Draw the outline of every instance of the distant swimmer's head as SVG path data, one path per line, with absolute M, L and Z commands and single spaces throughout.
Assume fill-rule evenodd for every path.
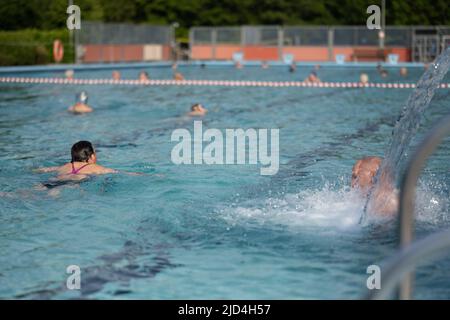
M 408 69 L 406 67 L 402 67 L 401 69 L 400 67 L 400 75 L 404 77 L 408 75 Z
M 88 103 L 88 94 L 84 91 L 83 91 L 78 94 L 77 93 L 76 100 L 77 103 L 86 104 Z
M 364 84 L 368 83 L 369 81 L 369 77 L 366 73 L 362 73 L 360 76 L 360 82 Z
M 369 156 L 361 159 L 357 161 L 353 167 L 352 172 L 352 179 L 351 184 L 352 188 L 356 188 L 363 192 L 363 193 L 367 193 L 374 184 L 374 179 L 381 164 L 382 158 L 374 156 Z
M 191 111 L 199 111 L 204 110 L 204 108 L 201 104 L 197 103 L 191 106 Z
M 89 141 L 79 141 L 72 146 L 71 151 L 71 155 L 72 159 L 71 162 L 77 162 L 96 163 L 97 157 L 96 159 L 96 154 L 92 145 Z
M 207 110 L 200 104 L 198 103 L 191 106 L 191 110 L 190 115 L 202 115 L 206 114 Z
M 308 82 L 317 83 L 315 82 L 320 82 L 320 80 L 317 75 L 317 72 L 313 70 L 308 76 L 306 80 Z
M 121 76 L 121 73 L 118 71 L 114 71 L 113 70 L 112 75 L 113 80 L 120 80 Z
M 185 79 L 184 78 L 183 74 L 182 74 L 178 72 L 177 71 L 174 75 L 174 80 L 180 81 Z
M 378 63 L 377 68 L 378 73 L 383 77 L 383 78 L 388 76 L 388 73 L 386 69 L 384 69 L 380 63 Z
M 147 72 L 143 71 L 142 70 L 139 74 L 139 80 L 141 81 L 145 81 L 149 80 L 149 76 Z
M 73 79 L 74 75 L 74 71 L 70 69 L 68 70 L 66 70 L 65 73 L 65 77 L 68 79 Z
M 291 72 L 295 72 L 297 68 L 297 66 L 294 60 L 289 67 L 289 71 Z

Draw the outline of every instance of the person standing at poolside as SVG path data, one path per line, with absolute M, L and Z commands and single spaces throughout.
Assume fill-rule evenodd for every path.
M 93 110 L 88 104 L 87 106 L 88 97 L 87 93 L 83 90 L 81 93 L 77 95 L 77 101 L 73 106 L 69 107 L 68 111 L 72 113 L 77 114 L 89 113 L 93 111 Z

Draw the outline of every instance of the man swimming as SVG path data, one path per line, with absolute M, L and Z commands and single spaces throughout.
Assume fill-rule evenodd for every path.
M 66 79 L 71 80 L 73 80 L 74 76 L 74 71 L 70 69 L 65 71 L 65 75 Z
M 369 77 L 366 73 L 362 73 L 360 76 L 360 83 L 365 84 L 367 84 L 369 81 Z
M 198 103 L 191 106 L 191 112 L 188 113 L 189 116 L 202 116 L 206 114 L 207 113 L 207 109 L 206 109 L 200 104 Z
M 144 71 L 141 71 L 139 74 L 139 81 L 144 82 L 150 80 L 148 73 Z
M 400 70 L 400 74 L 402 77 L 406 77 L 408 74 L 408 69 L 405 67 L 401 67 Z
M 121 73 L 118 71 L 116 70 L 112 72 L 112 79 L 117 81 L 121 79 Z
M 383 68 L 381 64 L 377 64 L 377 69 L 378 73 L 382 76 L 380 77 L 386 78 L 388 76 L 388 72 L 387 70 Z
M 180 72 L 176 72 L 174 75 L 174 80 L 180 81 L 185 80 L 184 76 Z
M 318 77 L 316 71 L 312 71 L 304 81 L 304 82 L 311 83 L 320 83 L 321 81 Z
M 297 67 L 296 63 L 295 62 L 294 60 L 290 65 L 289 68 L 289 72 L 294 73 L 296 71 Z
M 379 179 L 379 186 L 374 189 L 375 178 L 382 162 L 382 158 L 374 156 L 368 156 L 357 161 L 353 167 L 352 172 L 352 176 L 351 187 L 359 191 L 363 197 L 371 196 L 371 200 L 367 209 L 371 213 L 383 216 L 387 216 L 394 215 L 398 210 L 398 190 L 393 186 L 392 177 L 388 177 L 385 173 L 381 172 Z
M 59 174 L 55 179 L 59 181 L 76 180 L 81 180 L 86 178 L 91 175 L 97 175 L 117 173 L 119 172 L 116 170 L 110 169 L 97 164 L 97 158 L 96 153 L 92 145 L 89 141 L 79 141 L 72 146 L 71 151 L 71 162 L 61 166 L 40 168 L 35 171 L 42 173 L 51 172 L 56 172 Z
M 77 95 L 77 102 L 72 106 L 68 108 L 68 111 L 76 114 L 89 113 L 93 111 L 91 107 L 87 105 L 88 97 L 87 93 L 83 90 L 81 93 Z

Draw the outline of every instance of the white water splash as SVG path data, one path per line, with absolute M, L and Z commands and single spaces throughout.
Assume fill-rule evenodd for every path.
M 236 206 L 223 208 L 219 211 L 223 219 L 232 226 L 237 225 L 270 226 L 274 227 L 281 226 L 298 231 L 306 227 L 317 227 L 321 230 L 347 230 L 358 229 L 362 227 L 359 222 L 364 210 L 365 200 L 358 192 L 347 187 L 336 190 L 327 185 L 319 190 L 310 190 L 302 191 L 296 194 L 287 194 L 280 197 L 271 197 L 261 200 L 254 199 L 240 203 Z M 444 224 L 450 224 L 449 211 L 449 198 L 442 192 L 438 191 L 437 186 L 445 189 L 434 182 L 421 182 L 418 188 L 416 217 L 418 222 L 435 225 L 440 227 Z M 363 225 L 392 222 L 391 219 L 372 217 Z
M 430 225 L 434 225 L 440 228 L 450 225 L 450 201 L 447 189 L 441 182 L 434 180 L 420 180 L 417 190 L 416 199 L 416 219 L 418 222 Z
M 320 190 L 310 190 L 302 191 L 297 194 L 287 194 L 279 198 L 271 197 L 264 200 L 251 200 L 240 204 L 237 207 L 221 209 L 221 213 L 224 219 L 232 225 L 249 223 L 278 226 L 279 225 L 295 228 L 306 226 L 328 227 L 341 229 L 345 229 L 357 226 L 364 207 L 364 200 L 357 193 L 346 188 L 341 190 L 332 190 L 328 185 Z

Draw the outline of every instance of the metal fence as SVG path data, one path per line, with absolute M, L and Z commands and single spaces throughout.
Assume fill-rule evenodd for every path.
M 346 54 L 347 60 L 353 60 L 355 48 L 376 47 L 396 48 L 394 54 L 400 52 L 404 61 L 430 62 L 441 52 L 450 45 L 450 26 L 416 26 L 406 27 L 386 26 L 385 37 L 381 42 L 378 30 L 369 30 L 364 26 L 237 26 L 235 27 L 195 27 L 190 29 L 190 57 L 194 59 L 216 59 L 221 60 L 232 59 L 233 52 L 244 52 L 244 59 L 255 60 L 263 53 L 266 60 L 281 60 L 285 54 L 290 54 L 300 61 L 334 61 L 338 55 Z M 77 62 L 81 63 L 145 61 L 178 59 L 181 55 L 175 40 L 173 26 L 140 25 L 121 23 L 114 24 L 84 21 L 80 30 L 72 32 L 73 38 L 69 37 L 68 32 L 39 32 L 31 36 L 27 35 L 16 36 L 5 34 L 0 38 L 0 65 L 29 64 L 45 64 L 53 62 L 53 42 L 56 38 L 63 42 L 65 54 L 63 62 Z
M 379 30 L 370 30 L 365 26 L 244 26 L 240 27 L 195 27 L 190 30 L 190 44 L 191 48 L 197 45 L 209 45 L 213 47 L 212 53 L 216 51 L 215 47 L 222 45 L 233 45 L 243 47 L 251 45 L 256 45 L 264 47 L 277 47 L 280 53 L 286 47 L 304 47 L 309 46 L 326 47 L 330 53 L 336 48 L 343 47 L 362 47 L 366 46 L 379 47 L 398 47 L 410 50 L 412 61 L 428 62 L 434 59 L 441 51 L 447 47 L 450 41 L 450 26 L 415 26 L 411 27 L 393 26 L 387 26 L 384 31 L 384 38 L 379 38 Z
M 109 62 L 132 61 L 161 60 L 169 60 L 175 43 L 173 27 L 141 24 L 112 23 L 90 22 L 83 22 L 81 29 L 75 32 L 75 42 L 77 62 Z
M 306 46 L 310 45 L 321 46 L 328 46 L 330 42 L 337 46 L 342 45 L 379 45 L 378 30 L 370 30 L 365 27 L 357 26 L 334 26 L 330 27 L 324 26 L 294 26 L 290 27 L 272 26 L 244 26 L 242 27 L 195 27 L 191 29 L 190 36 L 190 45 L 202 44 L 224 43 L 266 45 L 276 46 L 279 44 L 290 46 Z M 387 27 L 385 31 L 386 35 L 386 44 L 393 45 L 411 45 L 412 27 Z
M 77 44 L 160 44 L 170 44 L 173 40 L 173 28 L 169 26 L 143 25 L 119 23 L 84 22 L 83 22 L 81 30 L 77 31 Z

